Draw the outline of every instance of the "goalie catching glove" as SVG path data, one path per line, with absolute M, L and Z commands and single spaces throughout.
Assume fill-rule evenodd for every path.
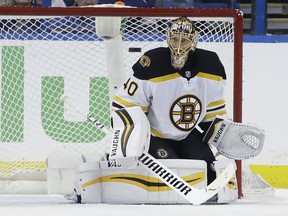
M 216 117 L 214 121 L 211 124 L 203 139 L 204 142 L 212 145 L 216 147 L 219 152 L 220 153 L 225 156 L 232 159 L 240 160 L 252 158 L 258 155 L 261 151 L 263 147 L 264 143 L 265 134 L 264 130 L 252 125 L 237 123 L 231 121 Z

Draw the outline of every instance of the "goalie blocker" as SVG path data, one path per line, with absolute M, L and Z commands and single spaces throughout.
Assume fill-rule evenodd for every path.
M 138 157 L 144 152 L 148 152 L 150 141 L 150 124 L 147 118 L 140 107 L 132 107 L 128 109 L 121 109 L 117 110 L 112 113 L 113 126 L 114 130 L 112 136 L 112 140 L 110 149 L 109 158 L 111 160 L 117 159 L 123 166 L 128 167 L 134 167 L 138 165 Z

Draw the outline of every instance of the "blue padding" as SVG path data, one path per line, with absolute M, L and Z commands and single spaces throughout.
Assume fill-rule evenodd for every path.
M 244 35 L 243 40 L 244 42 L 251 43 L 288 43 L 288 36 L 275 36 L 277 35 L 269 36 L 258 36 Z
M 163 3 L 163 7 L 166 8 L 229 8 L 229 4 L 225 3 L 199 3 L 192 1 L 188 1 L 184 3 L 178 2 L 174 0 L 164 0 Z M 239 4 L 234 4 L 231 6 L 239 9 Z

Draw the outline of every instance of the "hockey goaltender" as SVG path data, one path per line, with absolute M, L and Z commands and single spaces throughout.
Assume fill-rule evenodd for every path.
M 181 17 L 171 21 L 167 33 L 167 47 L 159 47 L 148 51 L 141 56 L 131 69 L 130 75 L 116 93 L 113 99 L 112 108 L 113 132 L 110 151 L 108 155 L 100 160 L 89 162 L 85 160 L 76 169 L 75 195 L 81 203 L 106 203 L 137 204 L 148 203 L 167 204 L 171 203 L 182 204 L 187 203 L 200 204 L 206 201 L 218 203 L 229 203 L 238 199 L 237 184 L 234 170 L 231 178 L 225 180 L 221 173 L 231 162 L 235 168 L 234 159 L 241 160 L 257 156 L 262 150 L 265 135 L 263 130 L 253 125 L 237 123 L 229 120 L 225 106 L 224 94 L 226 83 L 226 77 L 225 70 L 216 52 L 197 48 L 198 34 L 193 22 L 186 17 Z M 189 193 L 193 194 L 189 199 L 184 197 Z M 215 153 L 221 155 L 220 159 L 215 158 Z M 207 194 L 214 189 L 216 194 Z

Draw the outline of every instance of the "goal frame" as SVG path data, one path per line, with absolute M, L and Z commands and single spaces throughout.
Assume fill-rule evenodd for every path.
M 60 16 L 108 16 L 112 17 L 127 16 L 142 16 L 152 17 L 156 15 L 160 17 L 190 16 L 205 17 L 232 17 L 234 20 L 234 69 L 233 92 L 233 121 L 238 122 L 242 122 L 242 79 L 243 33 L 243 15 L 241 11 L 233 9 L 205 8 L 177 8 L 177 12 L 175 12 L 175 8 L 133 8 L 125 7 L 117 8 L 105 7 L 103 8 L 97 7 L 35 7 L 0 7 L 0 15 L 13 16 Z M 242 169 L 241 161 L 236 161 L 237 165 L 237 171 L 236 173 L 238 181 L 239 197 L 242 197 L 241 169 Z

